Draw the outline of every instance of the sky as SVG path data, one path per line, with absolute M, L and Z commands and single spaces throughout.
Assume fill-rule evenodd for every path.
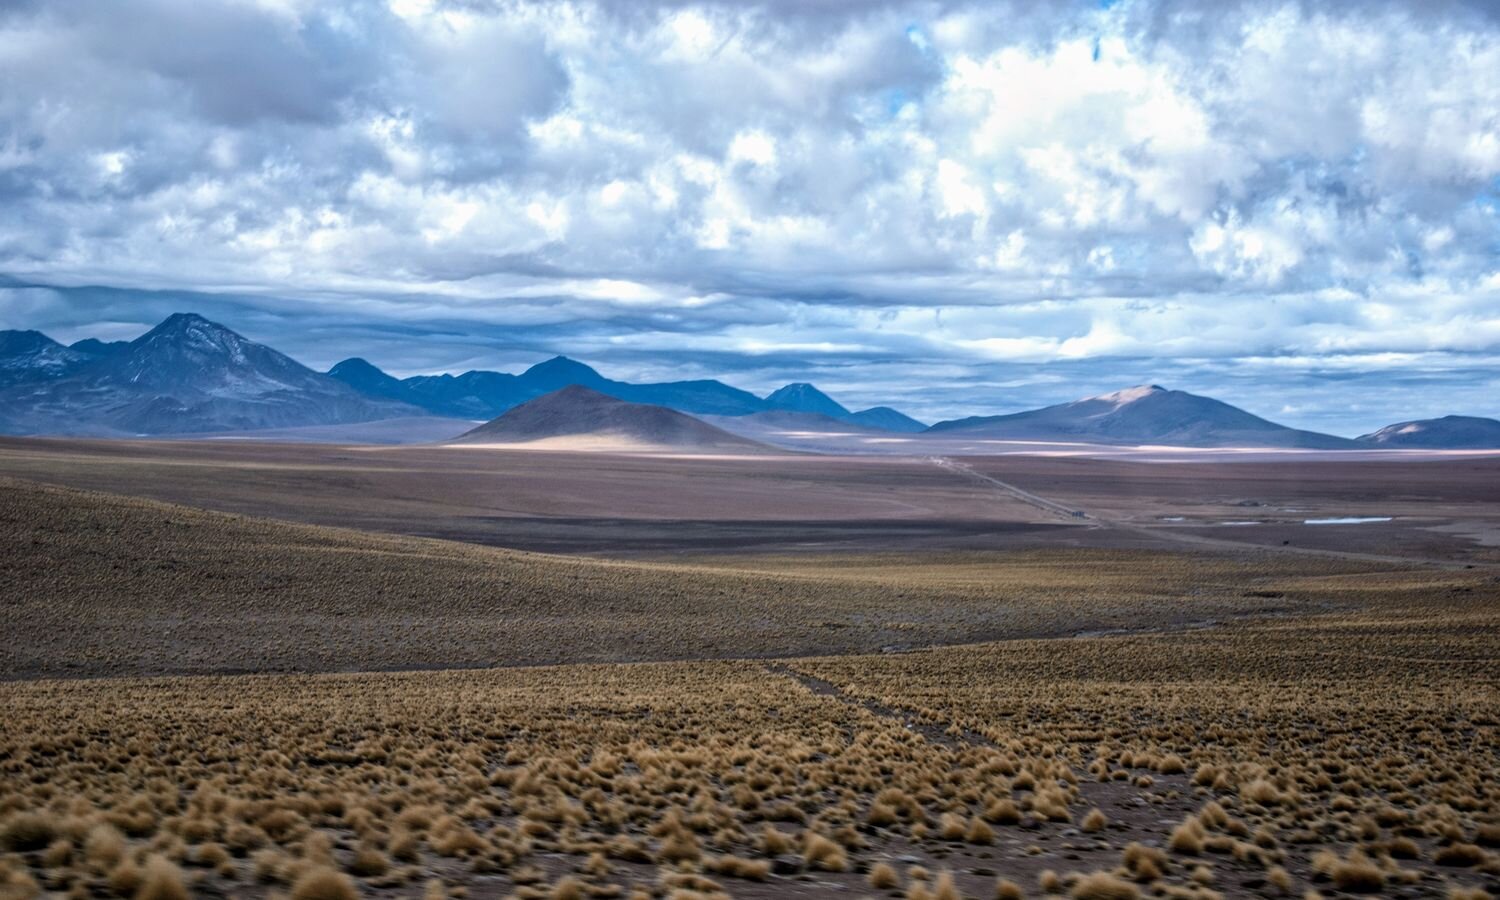
M 1454 413 L 1500 416 L 1500 5 L 1478 0 L 1319 2 L 1137 0 L 648 2 L 494 3 L 483 0 L 3 0 L 0 4 L 0 328 L 37 328 L 61 340 L 134 337 L 172 311 L 196 311 L 319 369 L 357 354 L 398 375 L 486 368 L 513 371 L 560 352 L 628 381 L 713 377 L 763 393 L 789 381 L 812 381 L 851 407 L 888 403 L 926 420 L 1013 411 L 1150 382 L 1214 396 L 1295 426 L 1353 435 L 1402 419 Z

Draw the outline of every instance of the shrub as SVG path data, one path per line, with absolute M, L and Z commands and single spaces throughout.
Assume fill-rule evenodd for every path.
M 953 874 L 949 872 L 943 872 L 938 877 L 933 886 L 933 900 L 962 900 L 962 897 L 956 886 Z
M 124 897 L 134 895 L 142 884 L 143 874 L 141 868 L 133 860 L 126 858 L 113 868 L 107 878 L 107 882 L 110 888 L 116 895 Z
M 878 862 L 871 869 L 867 877 L 867 881 L 871 888 L 885 890 L 894 889 L 900 885 L 900 878 L 895 868 L 885 862 Z
M 348 867 L 349 872 L 359 877 L 373 877 L 385 874 L 390 869 L 390 861 L 378 848 L 368 845 L 364 845 L 357 849 Z
M 22 812 L 12 816 L 0 826 L 0 847 L 16 852 L 26 852 L 44 849 L 57 835 L 58 830 L 52 819 L 42 814 L 33 812 Z
M 549 900 L 585 900 L 587 895 L 584 884 L 574 876 L 567 876 L 556 883 L 548 895 Z
M 952 813 L 946 813 L 942 816 L 939 828 L 939 836 L 946 841 L 963 841 L 967 829 L 963 819 Z
M 846 870 L 848 865 L 846 852 L 840 845 L 829 839 L 814 832 L 808 832 L 805 837 L 803 851 L 805 861 L 810 866 L 836 872 Z
M 1436 850 L 1433 859 L 1436 864 L 1451 867 L 1470 867 L 1480 865 L 1485 861 L 1486 855 L 1484 851 L 1474 844 L 1460 843 L 1455 843 Z
M 768 856 L 777 856 L 791 852 L 795 845 L 792 837 L 784 832 L 768 824 L 764 826 L 761 835 L 761 842 L 762 852 Z
M 1137 881 L 1150 882 L 1160 878 L 1168 864 L 1167 857 L 1161 850 L 1143 845 L 1137 842 L 1133 842 L 1125 848 L 1123 855 L 1124 865 Z
M 988 845 L 993 843 L 996 837 L 995 833 L 992 827 L 980 818 L 975 817 L 970 822 L 965 835 L 965 840 L 969 843 L 979 845 Z
M 291 894 L 292 900 L 359 900 L 353 881 L 346 875 L 326 866 L 315 866 L 307 869 L 293 884 Z
M 1104 872 L 1089 874 L 1078 881 L 1071 890 L 1070 895 L 1077 900 L 1139 900 L 1141 895 L 1135 885 Z
M 1024 900 L 1024 891 L 1018 884 L 1013 881 L 1001 879 L 997 882 L 995 894 L 996 900 Z
M 1342 890 L 1353 892 L 1374 892 L 1383 889 L 1386 879 L 1384 873 L 1364 854 L 1356 850 L 1347 859 L 1340 861 L 1334 865 L 1330 874 L 1335 886 Z
M 135 893 L 135 900 L 188 900 L 189 894 L 184 884 L 181 869 L 161 855 L 154 855 L 146 861 L 141 873 L 140 883 Z
M 1204 851 L 1204 829 L 1197 819 L 1188 818 L 1173 829 L 1169 838 L 1168 845 L 1172 851 L 1188 855 L 1198 855 Z
M 127 849 L 124 835 L 117 829 L 111 825 L 101 823 L 93 827 L 89 832 L 84 844 L 84 857 L 96 871 L 103 872 L 113 869 L 124 857 Z
M 712 859 L 708 864 L 707 868 L 718 874 L 749 880 L 759 881 L 764 879 L 770 874 L 771 866 L 768 860 L 751 860 L 732 855 L 724 855 Z

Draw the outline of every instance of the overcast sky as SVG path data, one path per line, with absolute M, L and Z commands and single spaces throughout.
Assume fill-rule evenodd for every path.
M 0 4 L 0 277 L 0 328 L 39 328 L 60 339 L 134 336 L 173 310 L 196 310 L 319 368 L 358 354 L 397 374 L 518 367 L 561 352 L 623 379 L 715 377 L 762 392 L 790 380 L 811 380 L 853 407 L 889 402 L 925 419 L 1025 408 L 1148 381 L 1213 395 L 1289 424 L 1353 434 L 1399 419 L 1455 412 L 1500 416 L 1500 20 L 1489 2 L 1018 2 L 492 3 L 476 0 L 325 3 L 309 0 L 3 0 Z

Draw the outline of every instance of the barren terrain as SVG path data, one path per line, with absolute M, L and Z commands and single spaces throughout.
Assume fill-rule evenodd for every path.
M 0 447 L 0 704 L 0 896 L 114 896 L 654 898 L 896 896 L 919 900 L 1061 896 L 1092 900 L 1158 897 L 1386 895 L 1474 900 L 1500 893 L 1500 572 L 1485 537 L 1496 518 L 1494 463 L 1470 461 L 1294 470 L 1261 463 L 1142 467 L 1104 460 L 726 459 L 260 444 L 5 441 Z M 1307 517 L 1386 517 L 1392 522 L 1313 526 Z M 1238 514 L 1278 524 L 1228 526 Z

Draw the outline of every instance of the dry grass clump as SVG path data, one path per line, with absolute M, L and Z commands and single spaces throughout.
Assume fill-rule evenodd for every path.
M 1077 881 L 1068 894 L 1075 900 L 1139 900 L 1141 893 L 1135 885 L 1108 873 L 1099 872 L 1087 875 Z
M 184 881 L 183 873 L 176 865 L 160 855 L 154 855 L 148 858 L 141 871 L 139 882 L 134 891 L 135 900 L 188 900 L 189 893 Z
M 349 877 L 327 866 L 315 866 L 309 868 L 297 878 L 291 889 L 291 900 L 357 900 L 358 892 Z
M 819 834 L 808 832 L 804 837 L 803 854 L 808 866 L 832 872 L 841 872 L 848 868 L 848 859 L 844 848 L 837 843 Z
M 20 812 L 7 817 L 0 825 L 0 847 L 13 852 L 23 852 L 44 849 L 57 835 L 57 825 L 50 817 L 36 812 Z
M 996 883 L 995 900 L 1024 900 L 1025 895 L 1024 890 L 1020 885 L 1011 880 L 1002 878 Z
M 900 886 L 901 880 L 899 874 L 893 866 L 886 862 L 882 861 L 872 866 L 867 876 L 867 882 L 869 886 L 878 890 L 887 890 L 894 889 Z

